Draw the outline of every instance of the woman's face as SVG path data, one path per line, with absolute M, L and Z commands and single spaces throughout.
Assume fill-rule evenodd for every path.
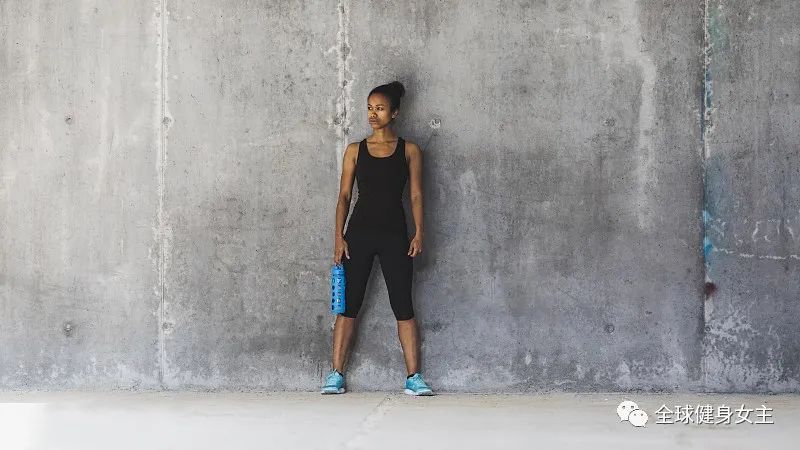
M 390 110 L 390 102 L 387 96 L 379 93 L 375 93 L 368 97 L 367 111 L 368 109 L 368 119 L 370 126 L 374 129 L 382 128 L 388 125 L 392 120 L 392 114 Z

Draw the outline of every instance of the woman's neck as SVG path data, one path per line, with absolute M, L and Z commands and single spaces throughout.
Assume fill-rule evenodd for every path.
M 368 140 L 379 143 L 385 143 L 394 141 L 399 137 L 396 133 L 388 127 L 385 128 L 374 130 L 372 135 L 368 137 Z

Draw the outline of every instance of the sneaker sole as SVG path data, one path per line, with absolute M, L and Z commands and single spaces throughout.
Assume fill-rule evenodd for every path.
M 343 386 L 341 389 L 340 387 L 337 391 L 331 390 L 324 390 L 324 388 L 321 392 L 321 394 L 340 394 L 345 393 L 345 389 Z
M 428 391 L 416 392 L 410 389 L 405 388 L 404 391 L 405 394 L 415 396 L 430 396 L 434 395 L 432 391 Z

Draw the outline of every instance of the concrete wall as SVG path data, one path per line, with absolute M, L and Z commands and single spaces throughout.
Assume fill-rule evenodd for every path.
M 708 2 L 708 59 L 705 139 L 706 173 L 705 219 L 708 280 L 717 288 L 706 300 L 705 315 L 704 366 L 707 386 L 714 390 L 800 391 L 800 227 L 800 58 L 800 4 L 793 2 L 715 1 Z
M 0 59 L 0 203 L 0 386 L 7 389 L 78 387 L 157 386 L 159 381 L 158 336 L 160 291 L 157 228 L 160 196 L 158 170 L 161 77 L 159 68 L 158 25 L 152 3 L 127 1 L 109 9 L 104 2 L 74 2 L 0 1 L 2 55 Z
M 332 318 L 327 301 L 338 180 L 344 146 L 367 135 L 365 96 L 373 86 L 398 78 L 408 89 L 396 130 L 424 148 L 425 250 L 415 261 L 415 306 L 422 333 L 423 370 L 432 387 L 439 391 L 648 390 L 795 391 L 800 384 L 798 317 L 798 132 L 798 6 L 790 2 L 669 1 L 383 2 L 166 1 L 142 2 L 5 2 L 1 4 L 3 33 L 0 188 L 0 389 L 102 388 L 316 390 L 329 365 Z M 400 389 L 405 371 L 380 267 L 376 260 L 347 377 L 350 389 Z

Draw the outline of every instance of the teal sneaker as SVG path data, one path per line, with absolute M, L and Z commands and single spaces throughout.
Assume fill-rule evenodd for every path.
M 340 394 L 345 392 L 344 383 L 345 380 L 343 375 L 337 371 L 333 369 L 326 377 L 325 383 L 321 391 L 322 394 Z
M 423 379 L 421 374 L 418 372 L 414 373 L 412 377 L 406 379 L 404 392 L 409 395 L 420 396 L 427 396 L 434 395 L 432 391 L 428 386 Z

